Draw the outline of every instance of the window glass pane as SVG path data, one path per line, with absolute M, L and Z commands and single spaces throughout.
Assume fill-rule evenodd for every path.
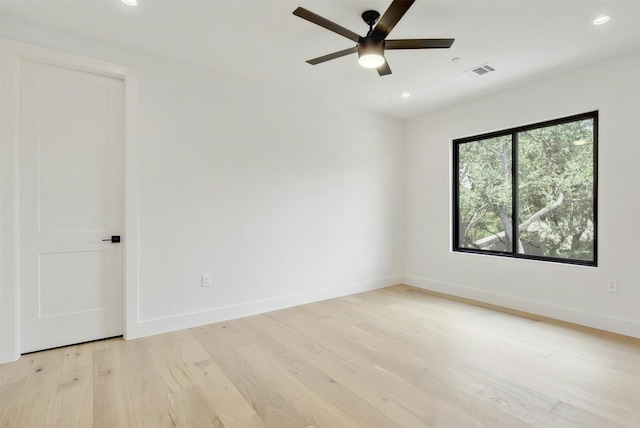
M 463 248 L 504 252 L 512 252 L 512 150 L 511 135 L 458 144 L 458 248 Z
M 578 260 L 594 260 L 594 145 L 593 118 L 569 123 L 534 129 L 518 133 L 518 199 L 517 203 L 520 237 L 516 251 L 521 254 Z

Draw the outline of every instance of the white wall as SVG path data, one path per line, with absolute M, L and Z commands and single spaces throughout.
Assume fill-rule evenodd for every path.
M 405 227 L 404 264 L 405 282 L 412 285 L 640 337 L 640 140 L 638 126 L 640 109 L 640 52 L 633 52 L 424 115 L 406 122 L 404 159 L 405 179 Z M 566 116 L 599 109 L 599 197 L 598 268 L 592 268 L 451 252 L 451 148 L 453 139 Z M 611 294 L 605 290 L 608 277 L 619 280 L 619 291 Z
M 368 282 L 400 273 L 401 171 L 402 123 L 354 109 L 274 91 L 231 79 L 218 79 L 208 72 L 165 62 L 139 65 L 140 131 L 140 317 L 145 321 L 302 293 L 312 293 L 328 288 Z M 209 289 L 200 288 L 200 273 L 212 272 L 214 285 Z M 382 265 L 378 265 L 378 254 L 382 254 Z
M 137 71 L 137 187 L 139 199 L 138 281 L 135 285 L 138 301 L 134 335 L 147 335 L 395 284 L 401 272 L 402 144 L 402 123 L 398 120 L 317 99 L 268 88 L 193 66 L 142 54 L 15 21 L 3 19 L 3 36 L 60 50 L 127 65 Z M 14 200 L 3 189 L 2 223 L 13 222 Z M 0 356 L 5 360 L 18 355 L 7 335 L 0 337 Z M 2 271 L 10 272 L 14 248 L 2 240 Z M 17 279 L 4 274 L 0 295 L 10 296 Z M 200 287 L 200 274 L 212 273 L 214 283 L 209 289 Z M 13 331 L 15 320 L 7 311 L 2 317 L 4 331 Z M 12 143 L 3 137 L 3 148 Z

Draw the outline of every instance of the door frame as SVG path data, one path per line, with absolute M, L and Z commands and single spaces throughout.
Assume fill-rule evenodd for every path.
M 138 259 L 139 237 L 138 214 L 137 109 L 137 81 L 136 70 L 131 67 L 30 44 L 6 38 L 1 38 L 1 84 L 2 99 L 0 107 L 2 114 L 2 130 L 0 148 L 0 264 L 0 363 L 15 361 L 20 357 L 20 252 L 20 194 L 19 177 L 20 65 L 23 58 L 53 65 L 76 69 L 119 79 L 124 82 L 124 151 L 123 204 L 124 210 L 123 251 L 123 331 L 125 339 L 138 338 Z

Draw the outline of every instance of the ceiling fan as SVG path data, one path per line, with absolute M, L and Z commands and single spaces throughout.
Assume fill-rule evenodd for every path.
M 356 46 L 306 61 L 310 64 L 315 65 L 357 52 L 359 64 L 366 68 L 376 68 L 380 76 L 391 74 L 391 70 L 384 56 L 384 50 L 417 49 L 427 49 L 450 48 L 455 39 L 408 39 L 386 40 L 386 38 L 401 18 L 416 0 L 394 0 L 379 21 L 380 15 L 378 11 L 368 10 L 362 13 L 362 18 L 369 27 L 367 35 L 363 37 L 302 7 L 298 7 L 293 14 L 345 37 L 357 43 Z

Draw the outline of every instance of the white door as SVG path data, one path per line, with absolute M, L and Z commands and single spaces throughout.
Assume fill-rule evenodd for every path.
M 120 335 L 123 331 L 123 243 L 112 243 L 104 240 L 123 233 L 123 141 L 124 101 L 122 80 L 88 72 L 23 59 L 20 65 L 20 183 L 20 297 L 21 319 L 20 332 L 22 353 Z

